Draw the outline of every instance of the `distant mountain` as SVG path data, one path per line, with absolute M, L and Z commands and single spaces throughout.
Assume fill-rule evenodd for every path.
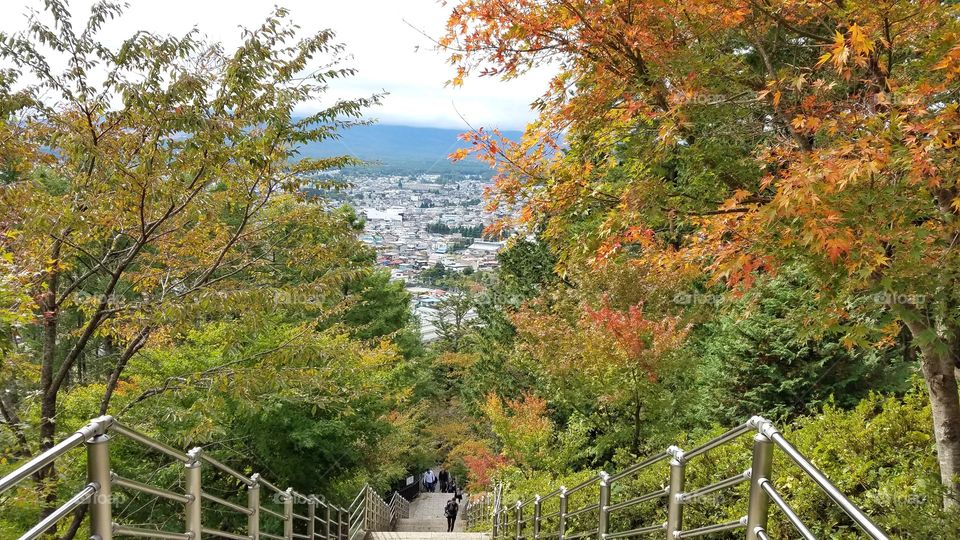
M 373 163 L 372 168 L 400 169 L 412 172 L 432 172 L 436 173 L 451 172 L 489 172 L 489 167 L 471 157 L 453 165 L 448 159 L 448 154 L 467 145 L 457 137 L 465 130 L 375 124 L 366 126 L 359 126 L 342 131 L 340 139 L 308 144 L 300 150 L 303 157 L 327 157 L 347 154 Z M 515 140 L 519 139 L 521 131 L 504 131 L 504 135 Z

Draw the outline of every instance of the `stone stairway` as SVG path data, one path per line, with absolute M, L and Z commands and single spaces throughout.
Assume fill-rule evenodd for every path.
M 489 535 L 485 533 L 466 533 L 463 521 L 458 518 L 454 532 L 450 533 L 446 532 L 447 524 L 444 514 L 444 508 L 451 495 L 447 493 L 422 493 L 410 504 L 410 518 L 400 519 L 397 524 L 397 530 L 392 532 L 369 532 L 366 540 L 488 540 Z

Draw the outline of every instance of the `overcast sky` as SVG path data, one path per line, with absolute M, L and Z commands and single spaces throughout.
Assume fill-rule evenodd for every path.
M 380 91 L 390 92 L 383 106 L 370 112 L 380 123 L 458 128 L 465 128 L 461 115 L 475 127 L 520 129 L 533 117 L 528 105 L 546 88 L 546 75 L 538 72 L 510 82 L 486 78 L 471 78 L 460 88 L 445 87 L 443 83 L 451 77 L 452 71 L 443 54 L 436 51 L 431 41 L 409 25 L 419 28 L 433 37 L 442 33 L 449 9 L 436 0 L 129 0 L 130 7 L 122 18 L 109 23 L 103 30 L 104 41 L 117 42 L 135 30 L 143 29 L 156 32 L 181 34 L 195 26 L 214 40 L 230 45 L 239 42 L 239 26 L 254 27 L 277 5 L 288 7 L 293 17 L 305 32 L 332 27 L 353 57 L 351 65 L 360 71 L 354 79 L 333 82 L 333 94 L 338 97 L 361 96 Z M 28 7 L 42 9 L 43 0 L 0 0 L 0 30 L 8 32 L 23 28 Z M 71 0 L 72 12 L 86 15 L 93 0 Z

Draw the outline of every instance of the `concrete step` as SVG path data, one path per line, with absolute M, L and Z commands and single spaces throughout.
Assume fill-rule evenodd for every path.
M 395 532 L 383 532 L 369 533 L 367 540 L 434 540 L 435 535 L 441 535 L 448 540 L 486 540 L 489 536 L 482 533 L 466 533 L 462 514 L 458 519 L 453 533 L 447 533 L 447 521 L 444 514 L 445 505 L 454 495 L 450 493 L 426 492 L 420 494 L 411 502 L 408 518 L 398 520 Z
M 398 520 L 396 528 L 398 532 L 447 532 L 447 522 L 446 518 L 419 518 L 417 519 L 402 519 Z M 455 532 L 459 532 L 464 530 L 463 524 L 459 518 L 455 525 Z
M 371 532 L 367 534 L 366 540 L 489 540 L 490 536 L 486 533 L 478 533 L 456 532 L 450 533 L 444 532 L 400 531 L 394 532 Z

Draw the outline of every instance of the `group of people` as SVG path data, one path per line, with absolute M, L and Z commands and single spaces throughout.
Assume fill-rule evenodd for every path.
M 458 493 L 458 488 L 455 480 L 445 469 L 441 467 L 439 473 L 436 475 L 432 469 L 427 470 L 423 475 L 423 483 L 425 491 L 430 492 L 435 492 L 438 484 L 441 493 Z
M 456 483 L 456 481 L 442 466 L 436 475 L 432 469 L 427 470 L 422 477 L 424 489 L 428 492 L 434 492 L 439 482 L 440 493 L 453 493 L 452 497 L 446 502 L 444 509 L 444 514 L 447 519 L 448 532 L 453 532 L 456 520 L 459 510 L 459 505 L 463 495 Z

